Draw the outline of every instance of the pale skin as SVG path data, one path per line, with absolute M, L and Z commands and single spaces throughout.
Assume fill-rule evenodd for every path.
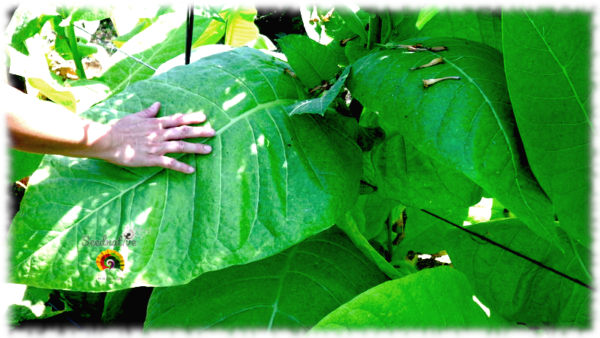
M 160 103 L 156 103 L 144 110 L 125 117 L 111 125 L 105 125 L 81 118 L 57 104 L 33 98 L 5 84 L 2 84 L 2 96 L 9 99 L 3 100 L 4 109 L 7 114 L 9 134 L 14 149 L 35 153 L 63 155 L 73 157 L 84 157 L 101 159 L 117 165 L 133 167 L 142 167 L 157 166 L 185 173 L 193 173 L 195 168 L 165 155 L 169 153 L 188 153 L 207 154 L 212 151 L 211 146 L 181 141 L 186 138 L 211 137 L 215 135 L 214 129 L 206 126 L 192 126 L 206 121 L 206 116 L 202 113 L 177 114 L 165 117 L 155 118 L 160 109 Z

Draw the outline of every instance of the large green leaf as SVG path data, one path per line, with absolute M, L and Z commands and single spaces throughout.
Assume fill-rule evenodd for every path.
M 352 136 L 345 133 L 356 121 L 337 114 L 323 117 L 310 114 L 288 117 L 284 107 L 303 98 L 301 84 L 283 71 L 287 64 L 256 49 L 240 48 L 210 56 L 189 65 L 176 67 L 151 79 L 136 83 L 123 92 L 89 110 L 84 116 L 102 123 L 108 123 L 146 108 L 155 101 L 163 102 L 159 116 L 203 111 L 216 131 L 215 138 L 200 141 L 213 145 L 211 156 L 184 154 L 175 155 L 179 160 L 196 167 L 196 173 L 191 175 L 155 168 L 128 168 L 116 166 L 100 160 L 47 156 L 31 179 L 20 210 L 11 227 L 11 278 L 13 282 L 49 288 L 96 291 L 115 290 L 144 285 L 165 286 L 184 284 L 205 272 L 254 261 L 277 253 L 330 226 L 356 203 L 361 173 L 361 153 Z M 99 270 L 95 259 L 106 249 L 116 250 L 124 258 L 124 270 L 112 269 Z M 135 243 L 116 243 L 93 246 L 104 239 L 115 241 L 132 229 Z
M 403 205 L 418 208 L 433 209 L 460 207 L 466 207 L 476 204 L 481 198 L 481 188 L 458 170 L 448 167 L 420 151 L 400 134 L 387 136 L 384 142 L 374 147 L 369 154 L 368 160 L 372 161 L 374 170 L 373 183 L 386 198 L 398 200 Z
M 476 11 L 472 10 L 462 10 L 458 11 L 452 10 L 445 10 L 438 13 L 420 30 L 416 36 L 425 37 L 446 37 L 461 38 L 486 44 L 501 51 L 502 49 L 502 31 L 501 16 L 499 11 L 494 11 L 478 9 Z
M 591 77 L 591 13 L 542 11 L 536 12 L 522 10 L 503 13 L 504 51 L 504 60 L 509 91 L 519 129 L 531 167 L 542 187 L 554 204 L 561 226 L 575 239 L 586 246 L 591 245 L 590 223 L 591 161 L 590 147 L 592 126 L 590 101 L 592 92 Z
M 452 268 L 444 267 L 439 268 L 427 269 L 400 279 L 386 282 L 363 293 L 331 313 L 316 325 L 311 332 L 326 330 L 421 328 L 492 328 L 504 324 L 501 319 L 492 317 L 488 318 L 484 312 L 473 300 L 473 292 L 465 276 Z
M 144 325 L 144 329 L 167 328 L 246 328 L 250 327 L 264 329 L 309 329 L 329 313 L 366 290 L 387 280 L 384 274 L 379 271 L 376 266 L 365 258 L 339 229 L 334 227 L 323 233 L 312 237 L 279 254 L 260 261 L 241 266 L 236 266 L 202 275 L 186 285 L 166 288 L 155 288 L 148 304 L 148 315 Z
M 508 320 L 534 326 L 540 325 L 589 327 L 590 323 L 591 292 L 586 288 L 489 243 L 485 242 L 457 229 L 451 229 L 445 234 L 447 251 L 455 268 L 466 274 L 473 286 L 479 299 L 492 309 L 497 311 Z M 560 232 L 560 239 L 566 249 L 564 253 L 532 232 L 519 219 L 510 218 L 476 224 L 468 228 L 543 264 L 584 282 L 590 284 L 588 253 L 582 246 L 571 241 L 564 232 Z M 575 243 L 577 253 L 572 249 Z
M 109 58 L 110 63 L 106 65 L 107 69 L 99 79 L 110 87 L 112 94 L 118 93 L 134 82 L 149 78 L 154 74 L 154 70 L 146 66 L 147 65 L 156 69 L 163 63 L 185 52 L 186 26 L 186 14 L 182 12 L 175 12 L 162 15 L 152 25 L 133 37 L 123 45 L 121 49 L 124 53 L 115 53 Z M 193 41 L 197 40 L 208 26 L 214 20 L 208 17 L 195 15 L 194 20 Z M 145 65 L 126 55 L 130 55 L 146 64 Z
M 322 81 L 329 81 L 338 73 L 339 69 L 336 57 L 330 49 L 325 46 L 318 43 L 305 36 L 295 35 L 288 35 L 281 39 L 277 40 L 288 61 L 296 74 L 305 86 L 312 88 L 322 84 Z
M 369 55 L 356 62 L 347 81 L 348 88 L 362 104 L 380 113 L 380 120 L 386 120 L 385 125 L 395 126 L 416 148 L 442 163 L 461 172 L 499 200 L 537 233 L 549 240 L 558 243 L 555 227 L 552 204 L 539 185 L 527 165 L 508 96 L 501 53 L 492 47 L 467 40 L 444 38 L 422 38 L 408 43 L 421 42 L 426 47 L 445 46 L 449 50 L 440 52 L 428 51 L 411 53 L 403 50 L 380 51 Z M 423 79 L 442 78 L 447 76 L 458 76 L 461 80 L 446 80 L 427 88 L 424 87 Z M 445 63 L 415 70 L 409 69 L 426 64 L 438 57 L 443 57 Z

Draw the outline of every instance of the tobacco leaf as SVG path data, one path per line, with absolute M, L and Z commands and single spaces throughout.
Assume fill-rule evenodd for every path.
M 518 10 L 503 12 L 504 58 L 508 87 L 517 123 L 532 170 L 544 190 L 553 202 L 561 227 L 584 246 L 591 246 L 590 220 L 591 166 L 591 145 L 593 130 L 590 101 L 592 96 L 591 73 L 591 14 L 583 12 L 563 12 Z
M 176 67 L 153 78 L 135 83 L 121 93 L 85 112 L 84 117 L 106 124 L 146 108 L 156 101 L 163 102 L 159 116 L 204 111 L 216 133 L 214 138 L 189 140 L 210 144 L 213 149 L 211 155 L 175 154 L 176 159 L 196 167 L 196 174 L 188 175 L 160 168 L 125 168 L 99 160 L 46 155 L 39 168 L 32 176 L 19 213 L 14 218 L 9 235 L 11 239 L 10 279 L 14 282 L 46 288 L 91 291 L 110 291 L 139 286 L 166 286 L 184 284 L 205 272 L 254 261 L 276 254 L 312 235 L 331 227 L 335 221 L 354 206 L 358 197 L 361 174 L 361 152 L 348 129 L 358 127 L 356 121 L 337 114 L 331 118 L 308 114 L 288 117 L 285 106 L 306 98 L 298 81 L 283 72 L 288 65 L 260 51 L 244 47 L 206 57 L 189 65 Z M 116 250 L 122 257 L 125 269 L 99 269 L 96 258 L 107 249 Z M 126 231 L 133 231 L 136 245 L 116 242 Z M 102 242 L 104 235 L 111 243 Z
M 508 325 L 502 318 L 495 316 L 488 317 L 484 312 L 473 300 L 473 292 L 465 275 L 454 269 L 447 267 L 429 268 L 408 276 L 381 284 L 361 294 L 332 312 L 317 324 L 311 332 L 319 332 L 327 330 L 389 329 L 474 328 L 496 328 Z
M 447 38 L 419 38 L 405 43 L 422 43 L 424 47 L 445 46 L 449 50 L 440 52 L 426 51 L 412 53 L 399 49 L 375 52 L 355 62 L 347 83 L 348 88 L 362 104 L 380 113 L 379 119 L 398 131 L 419 150 L 451 168 L 460 171 L 500 201 L 526 223 L 533 230 L 547 240 L 559 245 L 555 227 L 553 205 L 536 180 L 528 166 L 509 101 L 501 53 L 492 47 L 471 41 Z M 424 79 L 442 78 L 447 76 L 459 76 L 461 80 L 445 80 L 426 89 L 423 84 Z M 412 71 L 410 69 L 427 63 L 438 57 L 444 57 L 444 63 Z
M 257 262 L 207 273 L 182 286 L 154 289 L 148 305 L 148 315 L 144 324 L 144 330 L 164 328 L 209 329 L 239 328 L 308 330 L 329 313 L 361 293 L 387 280 L 384 274 L 362 255 L 342 231 L 334 227 L 322 233 L 311 237 L 279 254 Z
M 475 295 L 485 304 L 511 322 L 519 322 L 531 326 L 547 325 L 563 327 L 590 327 L 591 291 L 586 288 L 552 272 L 458 229 L 453 228 L 445 232 L 446 249 L 455 268 L 465 274 L 475 291 Z M 565 250 L 564 254 L 559 249 L 534 233 L 518 218 L 509 218 L 475 224 L 467 228 L 547 266 L 589 284 L 591 280 L 589 266 L 590 251 L 572 241 L 564 231 L 559 231 L 559 238 Z

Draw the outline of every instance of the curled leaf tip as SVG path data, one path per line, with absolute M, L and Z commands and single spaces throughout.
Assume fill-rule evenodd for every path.
M 433 66 L 439 64 L 444 63 L 444 61 L 442 57 L 440 57 L 434 59 L 428 63 L 417 67 L 410 68 L 410 70 L 415 70 L 419 69 Z
M 340 44 L 342 47 L 346 45 L 347 43 L 348 42 L 358 37 L 358 35 L 356 35 L 356 36 L 342 40 L 341 39 Z
M 423 83 L 425 88 L 429 87 L 441 81 L 453 79 L 451 80 L 458 80 L 462 79 L 458 76 L 449 76 L 447 77 L 435 79 L 423 79 Z

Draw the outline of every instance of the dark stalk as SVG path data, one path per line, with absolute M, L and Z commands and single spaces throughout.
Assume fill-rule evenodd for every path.
M 185 65 L 186 65 L 190 64 L 193 33 L 194 10 L 194 8 L 193 3 L 189 5 L 187 15 L 187 25 L 186 42 L 185 61 Z

